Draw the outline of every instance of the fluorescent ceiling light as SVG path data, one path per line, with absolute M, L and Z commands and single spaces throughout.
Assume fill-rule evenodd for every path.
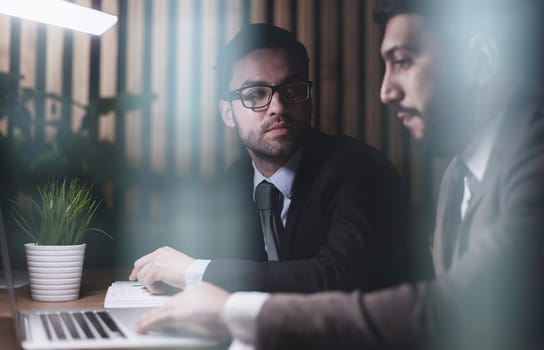
M 117 17 L 107 13 L 74 4 L 66 1 L 58 0 L 0 0 L 0 13 L 44 23 L 59 26 L 65 28 L 92 34 L 96 35 L 100 35 L 112 26 L 117 22 Z

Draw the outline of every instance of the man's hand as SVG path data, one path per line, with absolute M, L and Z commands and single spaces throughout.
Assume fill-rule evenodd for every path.
M 151 253 L 144 256 L 135 261 L 133 269 L 129 277 L 131 281 L 137 280 L 145 286 L 151 293 L 158 294 L 165 292 L 157 282 L 161 282 L 177 288 L 185 288 L 186 271 L 189 266 L 194 260 L 194 259 L 170 247 L 163 247 L 157 249 Z
M 225 302 L 229 296 L 228 292 L 209 283 L 204 282 L 192 285 L 182 292 L 177 294 L 170 300 L 159 308 L 151 310 L 140 317 L 136 324 L 136 332 L 143 333 L 147 331 L 164 329 L 189 331 L 201 335 L 212 337 L 221 340 L 226 340 L 230 339 L 230 334 L 226 324 L 223 318 L 223 310 Z

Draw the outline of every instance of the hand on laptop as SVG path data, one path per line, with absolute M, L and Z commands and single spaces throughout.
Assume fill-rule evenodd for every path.
M 185 288 L 186 272 L 187 268 L 194 260 L 194 259 L 172 248 L 166 246 L 157 249 L 135 261 L 133 269 L 129 277 L 131 281 L 137 280 L 147 288 L 151 293 L 158 294 L 164 293 L 164 288 L 161 287 L 159 282 L 165 283 L 171 286 L 179 288 Z
M 142 315 L 136 324 L 136 331 L 140 333 L 156 330 L 183 331 L 187 331 L 221 340 L 226 340 L 230 339 L 230 334 L 226 324 L 223 318 L 223 310 L 225 302 L 229 296 L 228 292 L 209 283 L 204 282 L 190 286 L 182 292 L 177 294 L 165 304 Z

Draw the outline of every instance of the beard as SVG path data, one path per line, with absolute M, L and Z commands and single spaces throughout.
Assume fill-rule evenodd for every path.
M 267 121 L 255 129 L 252 129 L 244 133 L 239 124 L 238 119 L 234 114 L 234 120 L 238 134 L 243 145 L 252 153 L 259 158 L 271 161 L 284 161 L 290 158 L 298 149 L 301 144 L 306 131 L 309 126 L 309 117 L 307 124 L 297 123 L 290 118 L 283 116 L 278 116 Z M 266 132 L 272 124 L 279 122 L 286 124 L 290 131 L 289 133 L 272 138 L 267 137 Z
M 431 116 L 427 122 L 427 137 L 424 141 L 425 146 L 429 147 L 434 155 L 441 156 L 449 156 L 459 154 L 466 146 L 473 136 L 476 131 L 474 117 L 474 110 L 470 107 L 474 105 L 473 97 L 464 91 L 473 91 L 466 88 L 448 96 L 448 98 L 438 98 L 435 103 L 431 105 Z

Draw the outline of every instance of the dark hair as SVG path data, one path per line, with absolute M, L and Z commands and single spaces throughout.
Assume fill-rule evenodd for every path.
M 235 62 L 239 60 L 248 54 L 258 49 L 277 48 L 288 49 L 296 60 L 300 60 L 304 67 L 306 76 L 309 71 L 309 60 L 307 51 L 304 45 L 290 32 L 286 30 L 267 23 L 255 23 L 244 26 L 225 46 L 219 53 L 216 66 L 216 70 L 218 75 L 218 82 L 222 98 L 228 91 L 228 85 L 230 81 L 232 73 L 232 68 Z
M 537 74 L 544 74 L 540 71 L 544 47 L 542 38 L 544 34 L 544 0 L 375 0 L 374 17 L 375 21 L 384 29 L 390 19 L 400 14 L 418 14 L 423 16 L 427 25 L 434 31 L 439 33 L 452 44 L 457 40 L 462 40 L 479 31 L 487 31 L 494 34 L 497 40 L 501 41 L 508 54 L 513 62 L 533 71 Z

